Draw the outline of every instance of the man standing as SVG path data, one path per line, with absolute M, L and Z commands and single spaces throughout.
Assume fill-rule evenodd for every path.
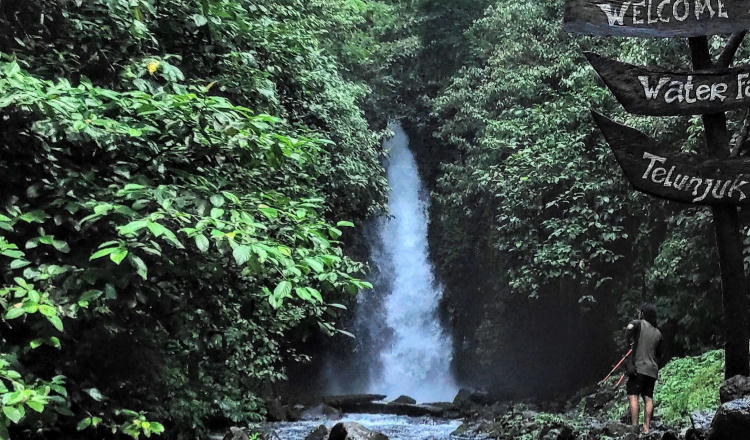
M 661 354 L 661 346 L 662 336 L 657 326 L 657 314 L 655 306 L 649 302 L 641 306 L 640 318 L 629 323 L 626 330 L 626 338 L 634 347 L 629 359 L 627 391 L 632 424 L 637 426 L 639 417 L 639 396 L 642 396 L 644 403 L 644 422 L 643 433 L 649 433 L 650 423 L 653 413 L 653 394 L 655 383 L 658 377 L 658 368 L 657 359 Z

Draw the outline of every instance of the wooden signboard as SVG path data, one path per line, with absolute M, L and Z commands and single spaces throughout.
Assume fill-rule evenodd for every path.
M 563 25 L 566 31 L 590 35 L 602 35 L 632 37 L 686 37 L 732 33 L 750 29 L 750 0 L 642 0 L 638 1 L 608 0 L 567 0 L 565 4 L 565 12 Z
M 664 116 L 689 115 L 717 113 L 746 107 L 750 107 L 750 66 L 710 71 L 678 72 L 658 72 L 606 58 L 586 51 L 586 56 L 601 78 L 628 112 L 641 115 Z
M 596 112 L 592 112 L 595 120 L 610 146 L 630 183 L 638 190 L 662 198 L 686 203 L 708 205 L 733 205 L 750 204 L 750 159 L 719 159 L 684 153 L 662 153 L 652 139 L 640 131 L 615 122 Z

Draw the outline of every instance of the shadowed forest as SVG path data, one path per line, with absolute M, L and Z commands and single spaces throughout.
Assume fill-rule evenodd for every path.
M 685 71 L 691 64 L 687 39 L 594 38 L 568 34 L 561 28 L 564 0 L 521 2 L 493 0 L 0 0 L 0 398 L 0 439 L 208 438 L 209 432 L 268 419 L 269 401 L 280 396 L 326 393 L 332 379 L 324 372 L 330 358 L 352 389 L 362 365 L 353 324 L 358 295 L 368 295 L 374 284 L 367 225 L 388 213 L 389 189 L 382 146 L 388 120 L 401 119 L 431 201 L 429 205 L 429 253 L 443 291 L 439 320 L 451 333 L 454 377 L 462 387 L 481 390 L 495 401 L 526 399 L 561 402 L 599 381 L 625 352 L 625 327 L 645 301 L 656 305 L 672 373 L 682 384 L 661 388 L 664 419 L 685 425 L 688 411 L 718 407 L 723 363 L 722 291 L 711 209 L 656 199 L 632 189 L 590 115 L 593 108 L 682 152 L 702 152 L 706 143 L 700 117 L 643 118 L 626 113 L 587 62 L 583 50 L 645 67 Z M 748 111 L 727 113 L 732 142 L 740 157 L 746 155 Z M 744 255 L 750 255 L 750 217 L 740 209 Z M 711 54 L 717 57 L 728 36 L 709 38 Z M 735 64 L 750 64 L 750 45 L 740 46 Z M 696 363 L 705 367 L 700 378 L 691 375 Z M 690 398 L 684 384 L 702 395 Z

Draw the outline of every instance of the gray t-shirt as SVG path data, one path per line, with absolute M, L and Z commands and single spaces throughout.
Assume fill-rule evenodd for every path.
M 630 323 L 635 326 L 630 332 L 631 337 L 638 338 L 636 350 L 634 354 L 636 372 L 640 374 L 654 378 L 658 378 L 658 367 L 657 358 L 660 354 L 660 345 L 662 340 L 662 336 L 660 331 L 645 320 L 637 320 Z

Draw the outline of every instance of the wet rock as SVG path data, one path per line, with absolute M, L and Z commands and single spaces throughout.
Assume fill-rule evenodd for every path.
M 266 401 L 265 406 L 267 413 L 267 417 L 269 421 L 278 422 L 286 421 L 286 411 L 284 407 L 278 398 L 274 398 Z
M 442 417 L 448 419 L 459 419 L 461 416 L 460 412 L 456 409 L 448 408 L 450 409 L 445 409 L 443 412 Z
M 224 435 L 223 440 L 249 440 L 249 436 L 241 428 L 235 427 L 230 427 L 228 432 Z
M 507 413 L 511 410 L 511 406 L 507 403 L 503 403 L 497 402 L 496 403 L 492 405 L 491 410 L 494 419 L 495 418 L 501 416 Z
M 706 431 L 709 429 L 715 414 L 714 411 L 705 410 L 703 411 L 699 411 L 693 412 L 690 416 L 691 421 L 694 428 Z
M 690 428 L 686 430 L 684 437 L 685 440 L 706 440 L 707 436 L 707 431 L 703 429 L 697 428 Z
M 388 437 L 383 434 L 372 431 L 357 423 L 351 422 L 343 422 L 335 425 L 331 430 L 328 440 L 388 440 Z
M 297 421 L 301 419 L 303 411 L 305 410 L 305 406 L 300 404 L 295 405 L 286 407 L 287 421 Z
M 305 437 L 305 440 L 327 440 L 329 432 L 327 428 L 323 425 L 319 425 L 318 427 Z
M 615 397 L 614 390 L 610 389 L 602 389 L 594 394 L 587 396 L 585 402 L 584 406 L 588 413 L 600 410 L 608 403 L 612 401 Z
M 737 375 L 725 381 L 720 387 L 719 393 L 721 403 L 724 403 L 742 398 L 746 396 L 750 395 L 750 377 L 739 375 Z
M 408 396 L 403 395 L 401 396 L 391 402 L 392 403 L 417 404 L 416 400 Z
M 566 426 L 562 428 L 561 428 L 557 438 L 554 440 L 574 440 L 575 438 L 575 433 L 572 428 Z
M 464 422 L 450 434 L 450 437 L 460 437 L 464 436 L 472 431 L 470 423 Z
M 464 408 L 470 406 L 471 406 L 471 397 L 472 391 L 467 389 L 462 388 L 458 392 L 453 401 L 453 405 L 460 408 Z
M 478 390 L 471 393 L 469 398 L 471 402 L 480 405 L 489 405 L 493 403 L 493 402 L 489 394 L 486 390 Z
M 429 405 L 418 405 L 401 403 L 370 402 L 362 404 L 350 406 L 343 409 L 342 407 L 343 412 L 354 413 L 383 414 L 400 415 L 416 417 L 426 416 L 439 417 L 444 417 L 445 407 Z
M 315 403 L 323 403 L 340 409 L 346 412 L 345 407 L 377 401 L 382 401 L 387 397 L 386 395 L 368 394 L 359 394 L 355 395 L 328 396 L 324 397 Z
M 636 439 L 640 429 L 638 426 L 629 425 L 617 422 L 609 422 L 604 425 L 603 432 L 606 435 L 612 437 L 624 437 L 628 434 L 632 433 L 636 434 Z
M 743 397 L 745 398 L 730 401 L 722 404 L 715 416 L 712 422 L 710 430 L 708 434 L 708 440 L 745 440 L 750 439 L 750 397 Z
M 573 430 L 569 427 L 566 426 L 561 428 L 554 428 L 550 429 L 539 438 L 542 440 L 575 440 L 575 436 Z
M 342 418 L 342 412 L 336 408 L 333 407 L 326 404 L 322 404 L 306 409 L 300 414 L 300 420 L 336 420 Z

